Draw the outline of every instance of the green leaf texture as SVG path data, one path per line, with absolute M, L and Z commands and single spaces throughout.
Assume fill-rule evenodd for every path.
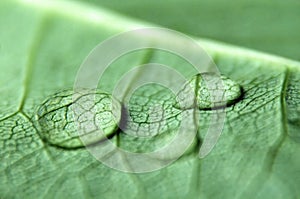
M 226 108 L 226 118 L 222 134 L 212 152 L 203 159 L 199 159 L 198 154 L 201 143 L 210 124 L 209 119 L 214 111 L 200 110 L 198 138 L 183 156 L 172 164 L 160 170 L 141 174 L 124 173 L 107 167 L 94 158 L 85 148 L 66 149 L 50 145 L 39 136 L 44 132 L 36 128 L 34 117 L 38 108 L 46 98 L 64 89 L 72 88 L 79 66 L 91 50 L 100 42 L 117 33 L 134 28 L 147 26 L 146 24 L 131 20 L 102 9 L 64 1 L 2 1 L 0 8 L 0 69 L 0 87 L 1 91 L 0 112 L 0 198 L 205 198 L 209 199 L 240 198 L 259 198 L 264 199 L 299 198 L 300 170 L 300 100 L 299 96 L 300 86 L 300 63 L 273 56 L 199 39 L 199 44 L 205 47 L 221 72 L 243 88 L 243 98 Z M 134 152 L 152 151 L 169 142 L 178 126 L 183 115 L 171 107 L 174 96 L 164 87 L 150 85 L 134 92 L 128 110 L 132 110 L 133 120 L 128 122 L 127 127 L 134 130 L 138 126 L 143 133 L 143 128 L 157 128 L 162 133 L 147 139 L 135 138 L 121 132 L 111 139 L 122 148 Z M 137 65 L 152 62 L 171 66 L 188 78 L 194 71 L 185 69 L 190 64 L 175 55 L 160 51 L 137 51 L 127 55 L 114 62 L 104 76 L 99 88 L 106 92 L 110 92 L 123 73 Z M 148 110 L 149 105 L 159 103 L 168 110 L 166 123 L 156 125 L 156 118 L 147 118 L 140 109 Z M 135 81 L 144 75 L 151 76 L 163 75 L 172 82 L 172 77 L 156 72 L 150 73 L 141 69 Z M 148 126 L 139 125 L 148 122 Z M 119 163 L 126 165 L 126 161 Z

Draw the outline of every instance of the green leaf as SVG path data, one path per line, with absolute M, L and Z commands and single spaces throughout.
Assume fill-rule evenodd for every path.
M 82 4 L 60 1 L 2 1 L 0 8 L 0 26 L 4 31 L 0 31 L 0 61 L 1 65 L 0 84 L 1 91 L 0 110 L 0 156 L 2 161 L 0 165 L 0 198 L 9 198 L 162 198 L 298 198 L 300 194 L 298 187 L 300 183 L 300 120 L 299 95 L 300 63 L 252 51 L 198 39 L 200 45 L 205 47 L 221 72 L 243 88 L 243 98 L 226 108 L 226 121 L 221 135 L 215 147 L 205 158 L 199 159 L 198 155 L 199 149 L 209 125 L 209 117 L 216 113 L 212 110 L 200 110 L 199 129 L 196 140 L 182 157 L 167 167 L 156 171 L 140 174 L 131 174 L 112 169 L 99 162 L 85 148 L 67 149 L 51 145 L 44 141 L 40 135 L 45 133 L 35 126 L 35 116 L 39 107 L 47 98 L 55 93 L 73 86 L 79 66 L 91 50 L 100 42 L 117 33 L 134 28 L 148 26 L 98 8 L 89 7 Z M 153 62 L 171 66 L 187 78 L 196 71 L 188 70 L 190 64 L 173 54 L 158 50 L 151 53 L 147 51 L 138 51 L 127 54 L 114 62 L 104 75 L 98 89 L 110 93 L 124 73 L 137 65 Z M 179 123 L 185 115 L 174 110 L 168 112 L 169 116 L 166 122 L 166 129 L 159 129 L 160 134 L 151 138 L 141 139 L 120 132 L 110 140 L 124 149 L 134 152 L 153 151 L 171 140 Z M 167 103 L 173 96 L 163 87 L 150 85 L 134 92 L 132 100 L 126 108 L 137 114 L 133 121 L 127 121 L 133 126 L 143 118 L 140 107 L 146 108 L 152 104 L 160 103 L 167 107 L 172 107 Z M 157 70 L 155 74 L 141 68 L 135 79 L 162 75 L 172 83 L 172 77 Z M 156 117 L 149 120 L 150 128 L 155 125 Z M 126 160 L 120 159 L 119 165 L 128 166 Z M 192 126 L 186 126 L 186 132 L 190 131 Z

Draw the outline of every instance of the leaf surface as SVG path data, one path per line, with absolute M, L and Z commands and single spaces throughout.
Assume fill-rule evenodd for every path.
M 63 89 L 72 88 L 79 66 L 90 51 L 100 42 L 117 33 L 136 27 L 145 27 L 145 24 L 127 19 L 104 10 L 91 8 L 80 4 L 61 1 L 15 1 L 8 2 L 2 1 L 0 8 L 0 26 L 6 29 L 0 32 L 0 56 L 1 66 L 0 83 L 1 89 L 0 112 L 0 156 L 3 161 L 0 165 L 0 198 L 80 198 L 84 197 L 117 198 L 215 198 L 298 198 L 300 194 L 298 187 L 300 183 L 300 120 L 299 95 L 300 63 L 239 48 L 218 44 L 203 40 L 198 41 L 208 52 L 222 73 L 243 87 L 243 98 L 233 105 L 226 108 L 226 119 L 221 136 L 211 153 L 203 159 L 198 158 L 199 147 L 205 135 L 213 111 L 200 111 L 199 122 L 200 126 L 196 141 L 182 157 L 172 164 L 160 170 L 142 174 L 130 174 L 114 170 L 100 163 L 84 148 L 69 150 L 50 145 L 40 137 L 41 131 L 35 127 L 34 116 L 38 107 L 46 98 Z M 149 51 L 136 51 L 116 60 L 104 76 L 99 88 L 107 92 L 111 91 L 124 73 L 136 65 L 153 62 L 171 66 L 187 77 L 194 73 L 188 63 L 177 56 L 161 51 L 154 51 L 149 55 Z M 134 152 L 151 151 L 162 146 L 172 138 L 172 133 L 180 121 L 178 113 L 171 111 L 166 130 L 161 130 L 162 134 L 150 139 L 133 139 L 123 132 L 111 139 L 122 148 Z M 167 101 L 173 96 L 164 88 L 150 85 L 150 88 L 135 91 L 130 106 L 137 114 L 141 112 L 138 107 L 147 108 L 148 104 L 162 103 L 168 107 Z M 135 81 L 144 76 L 153 76 L 162 75 L 172 83 L 172 78 L 166 73 L 162 74 L 158 71 L 150 73 L 141 69 Z M 133 124 L 140 122 L 143 116 L 138 114 Z M 126 165 L 126 160 L 119 163 Z

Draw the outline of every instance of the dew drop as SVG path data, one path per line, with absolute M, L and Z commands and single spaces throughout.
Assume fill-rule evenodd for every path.
M 102 140 L 111 135 L 118 129 L 118 125 L 121 117 L 121 104 L 110 95 L 99 91 L 83 90 L 79 92 L 75 92 L 72 90 L 64 90 L 48 97 L 39 107 L 36 114 L 37 127 L 42 138 L 50 144 L 65 148 L 78 148 L 88 144 L 92 144 Z
M 183 87 L 178 93 L 176 99 L 175 107 L 184 110 L 188 109 L 192 109 L 195 105 L 201 110 L 205 110 L 210 109 L 227 106 L 231 105 L 237 102 L 237 100 L 241 97 L 242 93 L 241 86 L 237 83 L 229 78 L 223 75 L 219 75 L 215 73 L 202 73 L 194 76 L 189 80 L 187 82 Z

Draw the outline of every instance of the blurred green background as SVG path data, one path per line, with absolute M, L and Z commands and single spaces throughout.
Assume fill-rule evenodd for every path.
M 238 0 L 185 0 L 187 1 L 169 0 L 160 1 L 136 0 L 125 1 L 117 0 L 80 0 L 92 5 L 96 5 L 105 7 L 125 15 L 157 24 L 198 37 L 203 37 L 259 50 L 298 60 L 300 60 L 300 0 Z

